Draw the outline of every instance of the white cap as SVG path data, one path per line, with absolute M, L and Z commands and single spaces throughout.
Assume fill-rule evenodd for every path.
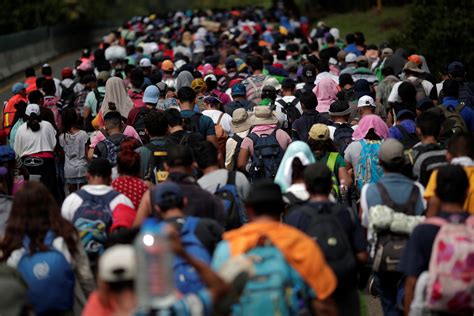
M 268 77 L 263 83 L 263 87 L 264 86 L 268 85 L 274 87 L 277 91 L 281 89 L 281 85 L 276 78 L 272 77 Z
M 217 81 L 217 79 L 215 75 L 213 74 L 209 74 L 204 77 L 204 81 L 210 80 L 213 81 Z
M 357 58 L 357 57 L 354 53 L 350 53 L 345 56 L 345 62 L 348 63 L 355 63 Z
M 25 111 L 25 115 L 29 116 L 34 113 L 34 114 L 39 115 L 40 115 L 40 108 L 38 104 L 28 104 Z
M 363 107 L 371 106 L 372 107 L 376 107 L 375 103 L 373 98 L 367 95 L 366 95 L 359 98 L 358 103 L 358 108 Z
M 139 66 L 144 68 L 149 67 L 153 66 L 152 65 L 150 59 L 146 58 L 142 58 L 140 61 Z
M 118 282 L 134 280 L 137 272 L 136 254 L 132 245 L 116 245 L 106 250 L 99 259 L 98 277 L 105 282 Z

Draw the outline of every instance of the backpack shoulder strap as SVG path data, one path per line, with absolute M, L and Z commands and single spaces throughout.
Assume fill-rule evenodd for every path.
M 296 107 L 296 105 L 300 102 L 299 98 L 295 97 L 291 103 L 290 104 L 291 107 Z
M 415 215 L 415 210 L 417 202 L 420 196 L 420 191 L 417 185 L 413 183 L 413 187 L 410 196 L 408 200 L 405 204 L 403 208 L 405 210 L 407 210 L 407 215 Z
M 251 139 L 254 144 L 255 144 L 259 137 L 255 132 L 251 132 L 253 133 L 250 133 L 247 137 Z
M 199 220 L 197 217 L 189 216 L 190 217 L 186 217 L 186 221 L 183 227 L 183 230 L 190 233 L 194 233 L 195 232 L 199 222 Z
M 335 167 L 338 154 L 339 153 L 334 152 L 330 152 L 326 163 L 327 167 L 333 172 L 336 172 Z
M 224 116 L 225 113 L 223 111 L 219 116 L 218 120 L 216 124 L 219 125 L 221 121 L 223 116 Z
M 460 113 L 463 109 L 465 107 L 465 103 L 464 102 L 460 102 L 458 106 L 456 106 L 455 111 L 456 113 L 460 114 Z
M 82 189 L 75 191 L 74 193 L 78 195 L 82 200 L 86 200 L 92 197 L 92 194 L 88 193 L 86 190 Z
M 381 198 L 383 204 L 393 209 L 396 209 L 397 207 L 397 206 L 390 197 L 389 193 L 388 192 L 384 186 L 379 181 L 378 183 L 377 181 L 376 186 L 380 194 Z
M 281 98 L 282 99 L 277 100 L 276 102 L 278 103 L 285 108 L 288 106 L 288 103 Z
M 229 171 L 228 174 L 227 180 L 227 184 L 231 185 L 235 185 L 236 183 L 236 172 L 234 171 Z
M 243 138 L 236 134 L 233 134 L 235 135 L 231 138 L 233 139 L 238 143 L 242 142 L 243 140 Z
M 395 125 L 395 127 L 399 130 L 402 135 L 402 137 L 404 137 L 408 136 L 409 133 L 408 132 L 402 125 Z

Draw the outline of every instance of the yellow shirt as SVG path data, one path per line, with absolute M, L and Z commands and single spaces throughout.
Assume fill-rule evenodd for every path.
M 464 167 L 465 170 L 468 176 L 470 186 L 468 195 L 463 208 L 471 214 L 474 214 L 474 167 L 470 166 L 471 167 Z M 424 196 L 425 199 L 428 200 L 435 195 L 437 172 L 435 169 L 432 173 L 425 191 Z

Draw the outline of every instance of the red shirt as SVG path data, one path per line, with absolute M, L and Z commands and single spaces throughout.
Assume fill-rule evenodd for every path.
M 138 207 L 144 194 L 148 189 L 144 181 L 138 178 L 129 176 L 120 176 L 112 182 L 112 187 L 117 191 L 123 194 L 131 200 L 135 208 L 138 209 Z

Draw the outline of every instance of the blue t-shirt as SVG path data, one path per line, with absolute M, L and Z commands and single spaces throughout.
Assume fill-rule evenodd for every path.
M 408 119 L 400 122 L 400 124 L 409 134 L 413 134 L 416 133 L 416 123 L 412 120 Z M 396 139 L 401 142 L 403 140 L 403 136 L 399 129 L 395 126 L 394 126 L 389 129 L 389 137 L 392 138 Z
M 200 134 L 202 134 L 205 139 L 208 135 L 209 136 L 215 135 L 215 130 L 214 123 L 211 118 L 205 115 L 201 115 L 199 122 L 198 130 Z M 193 115 L 197 115 L 195 111 L 189 110 L 183 110 L 180 112 L 182 118 L 189 118 L 193 116 Z
M 462 110 L 459 113 L 461 117 L 462 117 L 466 124 L 468 131 L 473 132 L 474 130 L 474 110 L 468 106 L 464 106 Z M 451 106 L 455 108 L 459 105 L 459 100 L 455 98 L 451 97 L 447 97 L 443 98 L 443 106 L 447 107 Z
M 348 53 L 353 53 L 357 56 L 363 55 L 362 54 L 357 48 L 356 44 L 354 43 L 351 44 L 347 45 L 344 50 L 345 51 Z

